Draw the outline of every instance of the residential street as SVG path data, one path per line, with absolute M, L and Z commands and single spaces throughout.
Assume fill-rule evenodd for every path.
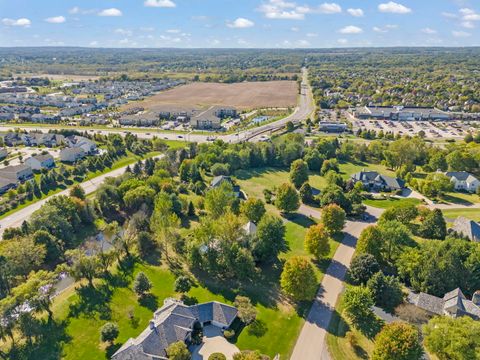
M 338 297 L 343 289 L 343 281 L 355 251 L 356 243 L 358 237 L 363 229 L 369 225 L 376 222 L 376 220 L 381 214 L 383 210 L 371 207 L 367 207 L 367 213 L 372 217 L 368 222 L 354 221 L 347 221 L 344 231 L 345 236 L 342 242 L 339 246 L 323 279 L 319 289 L 300 334 L 295 345 L 291 358 L 291 360 L 310 360 L 329 359 L 327 347 L 325 342 L 328 327 L 335 308 Z M 320 218 L 320 211 L 308 207 L 302 206 L 299 211 L 306 216 L 312 216 L 316 218 Z
M 45 198 L 35 203 L 17 211 L 10 215 L 0 220 L 0 238 L 1 238 L 5 229 L 11 227 L 18 227 L 34 213 L 37 210 L 50 199 L 55 196 L 64 195 L 69 195 L 70 188 L 53 195 Z M 124 166 L 80 184 L 87 195 L 97 190 L 98 187 L 103 183 L 106 178 L 119 176 L 125 172 L 127 166 Z M 153 158 L 161 158 L 165 155 L 160 155 Z

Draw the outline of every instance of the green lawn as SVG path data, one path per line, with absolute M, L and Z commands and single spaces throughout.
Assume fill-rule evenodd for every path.
M 342 316 L 343 308 L 343 299 L 341 295 L 337 303 L 336 308 L 331 320 L 328 331 L 326 340 L 332 360 L 353 360 L 368 359 L 373 351 L 374 344 L 372 340 L 367 338 L 359 331 L 349 325 L 346 319 Z M 346 334 L 349 330 L 352 332 L 354 337 L 357 341 L 357 345 L 352 347 L 347 339 Z
M 148 158 L 156 156 L 160 154 L 160 152 L 150 152 L 142 156 L 135 155 L 130 153 L 125 157 L 123 157 L 118 160 L 114 162 L 111 168 L 106 168 L 102 170 L 98 170 L 94 172 L 88 172 L 87 176 L 81 182 L 91 180 L 97 177 L 122 167 L 133 164 L 139 160 Z M 42 198 L 35 198 L 30 201 L 28 201 L 19 204 L 16 208 L 9 211 L 1 215 L 0 214 L 0 219 L 4 218 L 40 200 L 45 198 L 56 194 L 66 189 L 68 187 L 64 186 L 56 189 L 51 190 L 47 193 L 42 193 Z M 180 148 L 185 146 L 185 142 L 173 141 L 171 140 L 166 142 L 169 148 Z M 41 174 L 35 174 L 35 178 L 38 182 Z M 71 168 L 68 165 L 67 168 Z M 75 181 L 72 185 L 76 183 Z
M 480 198 L 479 195 L 475 194 L 460 192 L 450 192 L 452 193 L 448 193 L 442 197 L 442 200 L 448 203 L 454 204 L 467 205 L 471 205 L 480 202 Z
M 451 219 L 455 219 L 460 216 L 462 216 L 475 221 L 480 221 L 480 209 L 449 209 L 447 210 L 442 210 L 443 213 L 446 218 Z
M 162 305 L 165 298 L 176 295 L 173 290 L 174 276 L 165 264 L 159 265 L 136 264 L 133 271 L 125 273 L 119 271 L 109 283 L 109 287 L 97 285 L 101 291 L 94 293 L 83 290 L 83 297 L 71 288 L 55 299 L 53 308 L 57 321 L 65 320 L 54 343 L 61 343 L 61 354 L 57 357 L 52 356 L 52 349 L 45 343 L 45 348 L 37 351 L 39 358 L 90 359 L 107 359 L 116 348 L 130 337 L 137 337 L 148 324 L 154 310 Z M 231 282 L 224 282 L 199 276 L 198 285 L 190 290 L 188 296 L 199 302 L 216 300 L 231 304 L 238 293 L 245 294 L 251 298 L 257 309 L 257 322 L 241 331 L 235 341 L 240 350 L 255 349 L 272 357 L 279 353 L 282 359 L 288 359 L 304 322 L 304 317 L 310 306 L 308 302 L 296 308 L 286 300 L 279 290 L 280 262 L 265 267 L 251 283 L 242 284 L 241 290 Z M 280 257 L 281 262 L 293 256 L 309 256 L 302 247 L 306 229 L 317 221 L 301 215 L 293 215 L 285 220 L 287 232 L 286 237 L 288 248 Z M 246 173 L 239 177 L 239 183 L 249 196 L 263 197 L 262 189 L 274 185 L 278 185 L 288 180 L 288 172 L 270 169 L 264 169 L 257 172 Z M 144 271 L 153 283 L 154 301 L 141 306 L 131 288 L 133 277 L 140 271 Z M 99 329 L 107 320 L 119 323 L 120 333 L 115 349 L 107 349 L 99 342 Z M 331 250 L 329 256 L 318 263 L 314 263 L 319 283 L 329 263 L 339 244 L 338 238 L 331 241 Z M 129 319 L 129 314 L 133 314 L 133 320 Z
M 370 206 L 378 208 L 387 209 L 393 207 L 405 205 L 418 205 L 422 203 L 421 200 L 414 198 L 405 198 L 401 199 L 397 198 L 390 198 L 388 199 L 378 200 L 368 199 L 363 201 L 364 204 Z

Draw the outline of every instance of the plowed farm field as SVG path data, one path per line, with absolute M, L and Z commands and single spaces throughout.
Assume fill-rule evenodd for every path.
M 124 109 L 141 106 L 146 110 L 155 111 L 161 111 L 168 108 L 205 108 L 213 105 L 222 106 L 230 106 L 242 110 L 261 108 L 296 106 L 298 89 L 296 81 L 270 81 L 268 82 L 249 82 L 229 84 L 215 83 L 193 83 L 181 86 L 175 88 L 149 97 L 141 101 L 132 102 L 124 106 Z

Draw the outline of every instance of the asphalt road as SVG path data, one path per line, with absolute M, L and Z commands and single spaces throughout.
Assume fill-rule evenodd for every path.
M 335 253 L 323 279 L 318 291 L 296 343 L 290 360 L 325 360 L 330 358 L 326 344 L 326 338 L 328 327 L 332 317 L 338 297 L 343 289 L 343 282 L 348 268 L 355 252 L 356 243 L 361 231 L 369 225 L 373 224 L 383 211 L 377 208 L 367 207 L 367 213 L 371 215 L 369 222 L 357 221 L 347 221 L 344 231 L 345 236 Z M 320 218 L 320 211 L 307 207 L 303 207 L 298 210 L 305 215 Z
M 132 132 L 140 138 L 149 139 L 156 137 L 167 140 L 187 141 L 201 143 L 207 142 L 209 138 L 213 137 L 224 141 L 230 143 L 249 141 L 259 134 L 277 130 L 285 126 L 287 122 L 297 123 L 310 117 L 314 110 L 313 96 L 308 81 L 308 70 L 304 68 L 302 71 L 302 93 L 299 95 L 298 104 L 293 113 L 287 117 L 271 123 L 235 133 L 234 134 L 222 135 L 188 133 L 164 132 L 157 132 L 153 129 L 144 132 L 126 128 L 96 129 L 92 126 L 81 130 L 98 133 L 103 135 L 114 134 L 119 134 L 123 136 L 128 132 Z M 51 129 L 47 127 L 28 127 L 27 130 L 42 132 L 47 132 Z M 11 126 L 7 125 L 0 125 L 2 131 L 14 130 L 20 128 Z M 65 127 L 68 129 L 74 129 L 70 127 Z
M 302 69 L 302 93 L 299 97 L 299 104 L 294 113 L 285 118 L 269 124 L 235 134 L 218 136 L 217 138 L 233 143 L 243 141 L 249 141 L 257 135 L 266 131 L 275 130 L 284 127 L 288 121 L 297 122 L 301 121 L 309 117 L 314 110 L 312 93 L 308 83 L 308 73 L 306 69 Z M 46 198 L 13 213 L 0 221 L 0 238 L 5 228 L 21 226 L 20 225 L 30 217 L 32 213 L 40 208 L 50 197 Z M 141 138 L 152 138 L 155 136 L 166 139 L 173 140 L 183 140 L 193 142 L 207 142 L 208 135 L 177 133 L 156 133 L 153 131 L 149 133 L 143 132 L 134 133 Z M 123 167 L 88 181 L 81 184 L 87 194 L 95 191 L 103 182 L 108 177 L 114 177 L 120 175 L 125 171 L 126 167 Z M 101 134 L 106 135 L 113 133 L 125 134 L 127 129 L 98 130 L 89 128 L 88 131 L 94 131 Z M 43 132 L 48 132 L 49 128 L 40 127 L 38 128 L 28 128 L 31 130 L 37 130 Z M 69 191 L 68 189 L 52 196 L 67 195 Z M 8 126 L 2 127 L 2 130 L 8 130 Z
M 65 195 L 69 194 L 70 189 L 66 189 L 56 194 L 43 199 L 15 212 L 8 216 L 0 220 L 0 239 L 6 228 L 14 227 L 18 227 L 34 213 L 38 209 L 54 196 Z M 97 190 L 97 189 L 104 181 L 108 177 L 116 177 L 122 175 L 128 166 L 124 166 L 80 184 L 87 195 Z M 160 155 L 153 158 L 161 158 L 165 155 Z

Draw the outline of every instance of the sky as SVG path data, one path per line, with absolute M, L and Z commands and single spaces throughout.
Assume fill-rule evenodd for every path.
M 336 1 L 300 0 L 0 0 L 0 46 L 59 46 L 112 47 L 123 48 L 127 47 L 232 48 L 321 48 L 344 47 L 432 46 L 480 46 L 480 0 L 340 0 Z

